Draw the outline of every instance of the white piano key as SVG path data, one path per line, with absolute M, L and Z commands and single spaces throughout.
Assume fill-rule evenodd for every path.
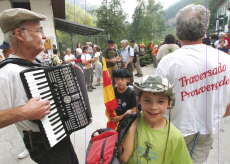
M 52 129 L 55 129 L 57 127 L 63 126 L 61 122 L 59 123 L 58 123 L 53 126 L 50 124 L 49 125 L 47 124 L 48 125 L 44 128 L 47 133 L 49 130 L 55 131 Z
M 38 70 L 25 73 L 23 74 L 26 76 L 32 75 L 38 73 L 44 72 L 44 70 L 42 69 L 40 70 Z
M 34 94 L 32 94 L 32 97 L 37 97 L 41 95 L 38 93 Z
M 42 125 L 43 123 L 43 122 L 49 119 L 47 114 L 46 116 L 45 114 L 45 117 L 41 119 Z
M 50 100 L 50 104 L 52 104 L 55 102 L 53 100 Z M 54 105 L 55 105 L 56 104 L 54 104 Z M 51 107 L 52 107 L 52 106 L 51 105 Z
M 31 84 L 36 83 L 42 81 L 49 81 L 45 78 L 42 78 L 37 80 L 33 79 L 27 79 L 29 80 L 26 79 L 28 84 Z
M 52 147 L 56 145 L 58 142 L 59 141 L 54 141 L 56 142 L 50 142 L 50 146 Z
M 44 96 L 41 96 L 41 100 L 46 100 L 53 99 L 53 96 L 52 95 L 44 99 L 42 97 Z
M 60 117 L 58 117 L 54 120 L 52 122 L 50 121 L 51 119 L 56 117 L 58 114 L 54 116 L 55 117 L 50 118 L 49 119 L 47 115 L 47 119 L 46 119 L 42 121 L 44 127 L 45 126 L 47 125 L 45 124 L 52 124 L 58 120 L 60 120 Z
M 44 92 L 31 93 L 32 95 L 32 97 L 42 96 L 43 97 L 48 95 L 52 93 L 50 92 L 45 91 L 48 93 L 46 93 L 41 95 L 41 93 L 42 93 Z M 48 91 L 49 91 L 49 90 L 48 89 Z
M 38 78 L 46 75 L 43 73 L 38 75 L 32 76 L 26 76 L 26 80 Z
M 40 90 L 36 89 L 34 90 L 30 90 L 31 92 L 31 94 L 41 93 L 46 91 L 50 91 L 50 89 L 51 88 L 47 87 L 45 88 L 44 88 Z
M 47 130 L 45 128 L 45 131 L 47 135 L 47 136 L 56 135 L 54 133 L 60 129 L 65 127 L 61 126 L 63 125 L 59 126 L 57 130 L 54 131 L 52 128 Z M 60 122 L 61 122 L 61 121 L 60 120 Z
M 53 141 L 57 141 L 57 137 L 58 138 L 65 133 L 65 130 L 63 129 L 56 135 L 52 135 L 54 136 L 50 135 L 50 141 L 52 142 Z M 59 139 L 58 142 L 60 141 Z
M 46 82 L 47 82 L 47 79 L 45 78 L 41 78 L 43 79 L 35 80 L 27 85 L 30 87 L 35 86 L 39 84 L 39 83 Z
M 40 88 L 41 87 L 43 87 L 49 84 L 47 83 L 43 83 L 45 84 L 42 84 L 38 86 L 36 85 L 37 86 L 32 86 L 30 87 L 29 85 L 30 90 L 34 90 Z
M 43 97 L 48 96 L 48 95 L 52 95 L 52 93 L 50 92 L 48 92 L 42 95 L 39 96 Z

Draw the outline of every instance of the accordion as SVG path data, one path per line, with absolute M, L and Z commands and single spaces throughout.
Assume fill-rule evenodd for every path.
M 38 125 L 40 129 L 47 147 L 47 149 L 50 149 L 68 136 L 73 132 L 84 128 L 92 122 L 92 116 L 85 84 L 83 72 L 79 67 L 75 66 L 74 67 L 70 64 L 61 65 L 61 66 L 51 67 L 42 67 L 27 69 L 21 72 L 20 71 L 20 75 L 24 88 L 29 99 L 35 97 L 40 96 L 41 100 L 49 100 L 51 107 L 49 110 L 51 111 L 49 115 L 46 115 L 43 119 L 39 120 L 34 120 Z

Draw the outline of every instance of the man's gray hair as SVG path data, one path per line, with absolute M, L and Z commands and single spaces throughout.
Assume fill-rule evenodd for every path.
M 219 37 L 225 36 L 227 35 L 223 32 L 220 32 L 219 35 Z
M 206 32 L 206 26 L 208 27 L 210 15 L 210 11 L 203 6 L 201 5 L 196 5 L 192 4 L 183 8 L 177 13 L 176 18 L 176 34 L 180 40 L 184 40 L 195 41 L 199 39 L 203 38 Z
M 66 51 L 70 50 L 71 51 L 70 47 L 69 49 L 68 47 Z
M 123 40 L 120 42 L 128 45 L 128 40 Z
M 13 33 L 14 33 L 14 30 L 11 30 L 5 33 L 4 34 L 4 41 L 5 41 L 10 44 L 11 44 L 11 42 L 15 36 Z

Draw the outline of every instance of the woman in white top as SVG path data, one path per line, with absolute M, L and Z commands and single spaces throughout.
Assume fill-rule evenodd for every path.
M 92 92 L 92 89 L 96 89 L 95 86 L 94 88 L 92 84 L 93 80 L 93 72 L 92 63 L 93 59 L 88 53 L 88 46 L 83 46 L 83 49 L 82 49 L 84 53 L 81 55 L 82 65 L 83 63 L 83 68 L 86 80 L 87 90 L 88 92 Z
M 82 54 L 81 43 L 79 42 L 77 43 L 77 47 L 76 51 L 77 55 L 81 55 Z
M 71 53 L 71 49 L 69 48 L 67 48 L 67 54 L 64 59 L 65 59 L 66 64 L 67 63 L 72 63 L 70 64 L 75 65 L 75 60 L 76 60 L 74 55 L 72 54 Z
M 100 83 L 100 77 L 101 77 L 103 76 L 102 65 L 99 58 L 100 58 L 101 52 L 100 54 L 101 49 L 100 46 L 96 46 L 95 50 L 96 50 L 95 56 L 93 62 L 95 62 L 95 78 L 96 76 L 98 83 L 94 86 L 98 86 L 102 85 Z
M 45 63 L 49 64 L 50 58 L 49 54 L 47 49 L 45 49 L 43 54 L 43 58 Z

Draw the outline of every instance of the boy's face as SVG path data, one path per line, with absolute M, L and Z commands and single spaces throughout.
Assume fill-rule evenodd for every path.
M 224 47 L 225 42 L 223 41 L 219 43 L 220 47 Z
M 118 88 L 122 88 L 126 87 L 127 84 L 130 80 L 130 78 L 121 78 L 117 77 L 119 78 L 115 78 L 116 86 L 117 84 Z
M 148 125 L 151 127 L 155 125 L 157 123 L 163 118 L 166 111 L 169 106 L 169 100 L 167 95 L 160 94 L 156 94 L 149 92 L 143 92 L 143 93 L 139 99 L 138 97 L 138 100 L 141 105 L 144 116 L 144 119 L 147 125 Z

